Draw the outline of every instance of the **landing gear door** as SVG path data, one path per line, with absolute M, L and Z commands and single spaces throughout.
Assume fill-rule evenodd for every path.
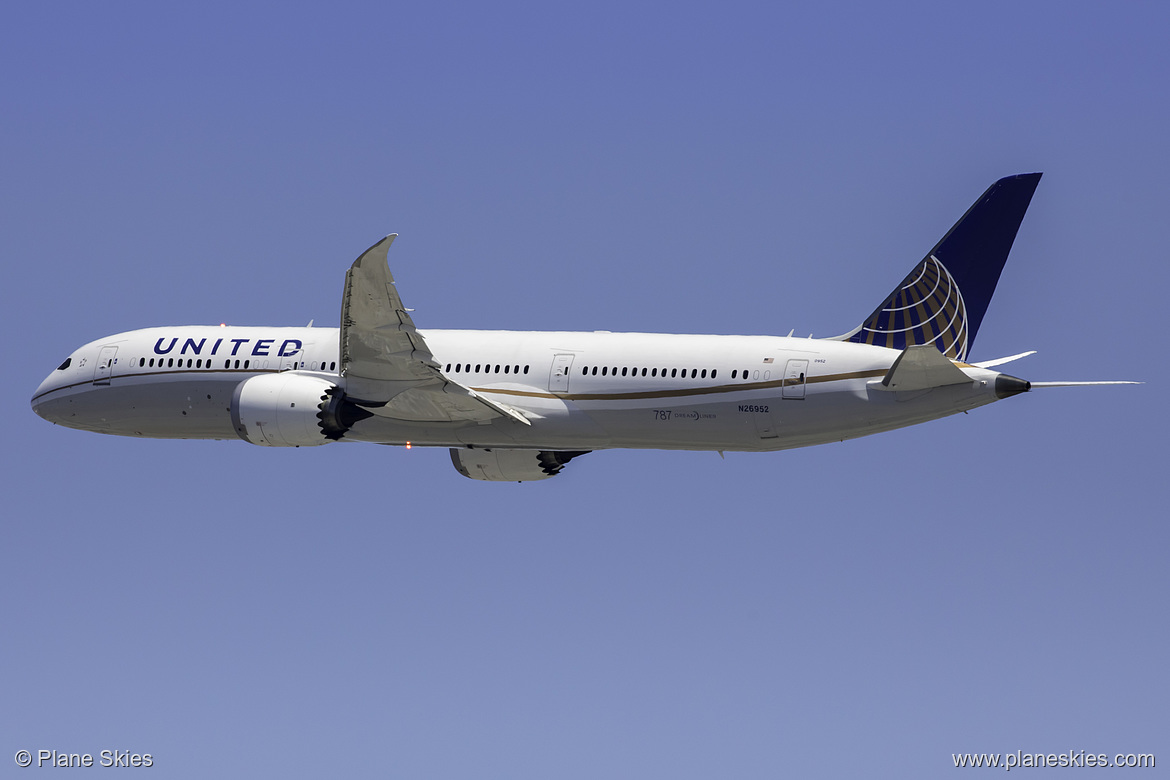
M 112 368 L 116 361 L 117 346 L 105 346 L 100 351 L 96 366 L 93 380 L 93 384 L 98 385 L 109 385 L 112 374 Z
M 549 391 L 553 393 L 562 394 L 568 393 L 569 387 L 569 378 L 574 356 L 573 354 L 556 354 L 554 357 L 549 378 Z
M 787 361 L 784 377 L 784 383 L 782 395 L 784 399 L 805 399 L 806 375 L 809 361 L 805 359 L 792 359 Z

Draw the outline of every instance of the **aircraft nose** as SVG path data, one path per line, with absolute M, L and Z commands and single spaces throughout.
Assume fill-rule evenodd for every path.
M 60 422 L 62 402 L 52 396 L 52 391 L 57 388 L 58 382 L 54 375 L 50 374 L 40 384 L 34 393 L 30 402 L 32 410 L 39 416 L 50 422 L 56 423 Z
M 47 402 L 43 395 L 50 389 L 47 386 L 51 377 L 47 377 L 37 388 L 32 397 L 30 402 L 32 410 L 39 416 L 45 419 L 50 419 L 46 416 L 47 408 Z

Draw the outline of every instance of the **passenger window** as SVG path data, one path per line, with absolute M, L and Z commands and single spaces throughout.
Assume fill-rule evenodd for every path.
M 498 363 L 495 367 L 494 372 L 498 374 L 500 371 L 500 366 Z
M 701 372 L 701 378 L 706 378 L 707 376 L 707 371 L 708 370 L 704 369 Z
M 475 369 L 475 373 L 481 373 L 482 365 L 483 364 L 476 364 Z
M 529 372 L 529 366 L 525 364 L 523 372 L 526 376 Z
M 448 363 L 446 366 L 445 370 L 446 374 L 451 372 L 452 365 Z
M 243 365 L 243 369 L 248 369 L 250 365 L 250 361 L 249 359 L 245 359 Z
M 716 378 L 717 373 L 717 369 L 712 369 L 711 372 L 711 377 L 712 379 Z
M 623 377 L 627 376 L 628 367 L 623 367 L 622 370 L 621 374 Z
M 608 372 L 608 367 L 602 367 L 602 376 L 606 376 Z
M 598 372 L 598 367 L 594 366 L 591 371 L 591 375 L 596 376 Z
M 168 358 L 167 363 L 168 363 L 168 367 L 173 367 L 173 358 Z
M 656 368 L 652 369 L 651 374 L 652 377 L 656 377 L 658 373 L 658 370 L 659 369 Z
M 509 365 L 505 365 L 504 368 L 504 373 L 507 374 L 509 373 L 510 367 Z
M 671 377 L 674 378 L 677 376 L 677 369 L 672 369 L 671 372 Z

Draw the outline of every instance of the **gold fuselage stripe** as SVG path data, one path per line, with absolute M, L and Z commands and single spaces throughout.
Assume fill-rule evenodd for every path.
M 682 397 L 711 394 L 719 394 L 777 388 L 801 383 L 796 379 L 779 379 L 760 382 L 747 382 L 704 387 L 679 389 L 614 393 L 572 393 L 556 394 L 547 392 L 478 387 L 470 388 L 479 393 L 539 398 L 557 398 L 576 401 L 629 400 Z M 887 373 L 889 369 L 873 369 L 863 371 L 817 376 L 807 376 L 805 382 L 811 384 L 883 376 Z

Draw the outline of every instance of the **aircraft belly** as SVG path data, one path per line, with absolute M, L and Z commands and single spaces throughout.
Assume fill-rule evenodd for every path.
M 400 420 L 382 417 L 371 417 L 357 422 L 343 437 L 343 441 L 363 441 L 388 444 L 407 444 L 423 446 L 541 449 L 545 450 L 604 449 L 614 446 L 609 436 L 587 415 L 558 401 L 556 409 L 547 406 L 531 417 L 531 425 L 524 425 L 505 416 L 482 422 L 466 421 L 446 423 Z
M 107 386 L 94 386 L 50 400 L 54 421 L 64 426 L 104 433 L 152 438 L 192 438 L 235 439 L 229 409 L 232 391 L 239 382 L 207 380 L 159 383 L 118 383 L 115 378 L 115 383 Z
M 759 441 L 751 416 L 736 413 L 736 404 L 721 401 L 716 403 L 660 403 L 656 405 L 633 408 L 601 403 L 583 406 L 583 412 L 607 435 L 612 447 L 630 448 L 702 450 L 713 449 L 734 450 L 757 449 Z
M 904 393 L 870 390 L 866 424 L 869 429 L 865 433 L 879 432 L 921 423 L 969 410 L 995 401 L 994 387 L 973 382 Z

